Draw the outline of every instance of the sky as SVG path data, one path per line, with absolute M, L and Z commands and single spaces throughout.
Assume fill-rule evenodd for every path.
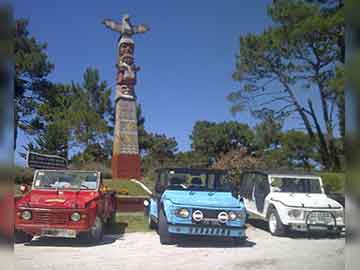
M 235 69 L 235 57 L 239 50 L 239 37 L 248 33 L 259 33 L 272 23 L 266 12 L 266 5 L 272 1 L 266 0 L 238 0 L 216 1 L 211 0 L 155 1 L 114 0 L 100 1 L 62 1 L 58 0 L 48 1 L 33 0 L 29 1 L 14 0 L 14 18 L 23 17 L 29 19 L 29 30 L 39 41 L 48 43 L 47 52 L 56 69 L 48 78 L 55 82 L 81 82 L 84 71 L 88 67 L 98 68 L 102 79 L 107 81 L 109 85 L 114 86 L 116 71 L 115 67 L 117 34 L 104 27 L 100 22 L 105 18 L 120 20 L 123 14 L 130 14 L 133 25 L 141 23 L 149 24 L 151 30 L 145 34 L 136 36 L 135 61 L 141 68 L 138 74 L 138 82 L 136 86 L 136 92 L 146 120 L 145 126 L 148 131 L 165 134 L 170 137 L 175 137 L 181 151 L 189 150 L 191 143 L 189 136 L 195 122 L 199 120 L 220 121 L 236 120 L 254 126 L 256 122 L 247 111 L 234 116 L 229 111 L 231 105 L 225 98 L 232 91 L 238 89 L 239 85 L 231 77 Z M 28 138 L 24 134 L 20 134 L 18 145 L 27 144 Z M 21 159 L 16 154 L 16 163 L 22 163 Z M 17 150 L 22 150 L 21 146 Z

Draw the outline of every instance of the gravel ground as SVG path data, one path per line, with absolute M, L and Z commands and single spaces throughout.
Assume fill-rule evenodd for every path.
M 158 236 L 155 232 L 141 233 L 129 233 L 121 236 L 113 235 L 106 235 L 103 242 L 99 245 L 93 246 L 84 246 L 73 240 L 63 239 L 35 239 L 29 244 L 15 244 L 16 269 L 36 270 L 43 269 L 50 270 L 54 269 L 77 270 L 82 269 L 86 270 L 119 269 L 123 270 L 168 269 L 194 269 L 198 270 L 219 269 L 244 269 L 248 270 L 263 269 L 289 270 L 300 269 L 326 270 L 339 269 L 344 269 L 344 254 L 345 240 L 341 238 L 334 239 L 324 238 L 307 238 L 303 236 L 298 236 L 294 238 L 279 238 L 273 237 L 267 232 L 259 228 L 251 227 L 247 230 L 248 240 L 244 246 L 237 246 L 225 241 L 210 241 L 202 239 L 197 239 L 190 241 L 186 241 L 174 246 L 161 246 Z

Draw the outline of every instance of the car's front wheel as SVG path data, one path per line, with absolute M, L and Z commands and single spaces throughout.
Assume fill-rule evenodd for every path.
M 32 235 L 26 233 L 21 231 L 15 230 L 14 235 L 14 239 L 15 243 L 27 243 L 31 242 L 31 241 L 33 237 Z
M 160 210 L 159 217 L 159 226 L 158 230 L 160 239 L 160 243 L 164 245 L 170 245 L 174 243 L 174 237 L 169 233 L 168 228 L 168 224 L 164 213 L 163 210 Z
M 244 237 L 233 237 L 232 240 L 233 244 L 237 246 L 241 246 L 245 245 L 246 241 L 246 238 Z
M 97 243 L 101 241 L 103 237 L 104 233 L 104 224 L 102 220 L 99 216 L 96 216 L 93 226 L 91 227 L 89 231 L 81 235 L 81 238 L 86 241 L 84 242 L 91 243 Z
M 285 235 L 286 231 L 286 228 L 284 224 L 282 223 L 277 211 L 273 206 L 270 210 L 268 217 L 268 227 L 271 234 L 275 236 L 281 236 Z
M 151 230 L 157 230 L 157 226 L 158 228 L 156 221 L 155 223 L 149 214 L 148 217 L 148 225 Z

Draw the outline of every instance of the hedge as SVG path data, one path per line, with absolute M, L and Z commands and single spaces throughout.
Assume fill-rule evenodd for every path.
M 343 193 L 345 192 L 346 174 L 344 173 L 321 172 L 320 172 L 316 174 L 320 176 L 321 176 L 324 184 L 324 186 L 328 188 L 330 192 L 335 193 Z
M 331 191 L 329 192 L 338 193 L 344 193 L 345 190 L 346 174 L 344 173 L 322 172 L 315 173 L 322 177 L 324 185 Z M 18 167 L 14 169 L 14 180 L 15 184 L 19 184 L 24 183 L 31 184 L 33 179 L 34 170 L 27 168 L 20 168 Z M 103 179 L 111 179 L 111 169 L 103 169 Z M 154 183 L 147 183 L 152 187 Z

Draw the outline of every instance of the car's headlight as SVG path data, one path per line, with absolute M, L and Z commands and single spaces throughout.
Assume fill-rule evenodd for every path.
M 344 212 L 342 211 L 337 211 L 333 212 L 335 218 L 344 218 Z
M 26 210 L 22 212 L 21 215 L 22 219 L 26 220 L 30 220 L 32 217 L 32 213 L 30 211 Z
M 231 211 L 230 213 L 229 211 L 229 216 L 230 220 L 236 220 L 238 217 L 238 213 Z
M 292 209 L 288 211 L 288 216 L 292 218 L 299 219 L 301 219 L 303 216 L 303 211 L 298 209 Z
M 177 209 L 176 214 L 177 216 L 183 218 L 187 218 L 191 215 L 190 214 L 189 210 L 185 208 L 182 208 L 178 210 Z
M 229 219 L 232 221 L 237 220 L 235 219 L 242 220 L 246 219 L 246 212 L 244 211 L 234 212 L 236 211 L 231 211 L 227 214 L 229 215 Z
M 150 203 L 149 200 L 144 200 L 144 206 L 147 207 L 151 204 Z
M 77 212 L 74 212 L 71 216 L 71 220 L 75 222 L 77 222 L 81 219 L 81 215 Z
M 240 211 L 242 212 L 238 212 L 238 219 L 243 220 L 247 219 L 246 218 L 246 211 Z

